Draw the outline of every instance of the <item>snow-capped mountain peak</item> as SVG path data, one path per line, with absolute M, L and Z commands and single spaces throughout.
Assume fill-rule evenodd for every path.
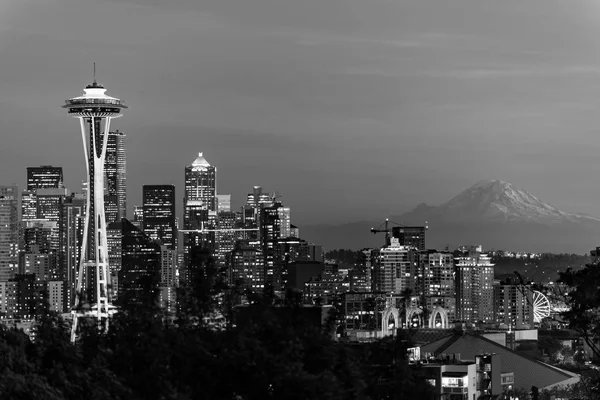
M 558 209 L 542 201 L 527 191 L 516 188 L 510 183 L 499 180 L 485 180 L 477 183 L 459 194 L 447 202 L 430 210 L 434 215 L 450 222 L 481 222 L 502 221 L 506 222 L 513 221 L 526 221 L 550 224 L 568 221 L 577 222 L 583 219 L 597 219 L 585 215 L 569 213 Z

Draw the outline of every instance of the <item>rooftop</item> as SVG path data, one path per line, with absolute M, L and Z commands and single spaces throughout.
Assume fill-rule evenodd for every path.
M 515 387 L 529 389 L 532 385 L 541 388 L 549 388 L 555 386 L 576 383 L 579 379 L 578 375 L 523 356 L 505 347 L 482 336 L 467 332 L 457 332 L 421 347 L 421 353 L 432 353 L 437 355 L 446 354 L 459 354 L 463 360 L 475 359 L 475 356 L 486 353 L 496 353 L 500 358 L 501 372 L 514 372 L 515 378 Z
M 199 155 L 198 156 L 191 165 L 193 171 L 194 170 L 202 170 L 207 168 L 211 166 L 204 157 L 202 152 L 201 152 L 197 154 Z

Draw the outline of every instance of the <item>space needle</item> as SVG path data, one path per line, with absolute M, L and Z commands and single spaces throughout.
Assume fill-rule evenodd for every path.
M 109 299 L 109 263 L 104 200 L 105 159 L 111 120 L 122 116 L 122 110 L 128 107 L 122 100 L 106 95 L 106 89 L 95 81 L 95 63 L 94 66 L 94 81 L 84 89 L 84 95 L 67 100 L 61 108 L 66 108 L 70 116 L 79 119 L 88 176 L 85 221 L 79 261 L 74 306 L 71 312 L 73 317 L 71 340 L 75 342 L 77 330 L 78 319 L 85 317 L 96 317 L 99 329 L 108 329 L 108 318 L 117 311 Z

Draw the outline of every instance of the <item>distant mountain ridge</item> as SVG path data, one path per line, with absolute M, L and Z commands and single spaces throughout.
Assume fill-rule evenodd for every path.
M 432 248 L 455 247 L 462 244 L 483 244 L 484 248 L 507 249 L 516 251 L 586 253 L 600 243 L 600 219 L 589 215 L 563 211 L 541 200 L 532 194 L 500 179 L 479 182 L 439 206 L 431 206 L 424 203 L 420 204 L 411 211 L 397 216 L 391 216 L 389 220 L 406 225 L 424 225 L 426 220 L 430 228 L 427 233 L 427 247 Z M 341 248 L 359 248 L 379 246 L 383 243 L 383 234 L 376 236 L 368 233 L 371 226 L 379 226 L 381 222 L 359 222 L 335 226 L 309 226 L 301 228 L 301 235 L 309 240 L 323 244 L 326 249 Z
M 569 221 L 577 223 L 586 220 L 600 221 L 600 219 L 582 214 L 569 213 L 558 209 L 542 201 L 527 191 L 515 188 L 512 184 L 499 180 L 480 181 L 440 206 L 433 207 L 423 203 L 407 214 L 403 214 L 400 218 L 412 220 L 422 215 L 442 219 L 447 222 L 465 223 L 498 222 L 536 222 L 546 224 L 554 224 Z

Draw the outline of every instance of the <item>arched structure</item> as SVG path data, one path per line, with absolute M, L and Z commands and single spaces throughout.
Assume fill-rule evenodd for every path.
M 423 309 L 415 307 L 411 307 L 406 310 L 406 318 L 405 320 L 407 328 L 420 328 L 424 326 L 423 315 Z
M 448 329 L 449 325 L 448 316 L 447 311 L 443 307 L 437 306 L 431 311 L 428 323 L 429 328 L 444 329 Z
M 381 330 L 383 335 L 386 336 L 393 333 L 392 329 L 397 329 L 402 326 L 400 324 L 400 319 L 399 310 L 395 307 L 391 306 L 386 308 L 383 312 L 382 317 L 382 323 Z M 390 327 L 390 318 L 394 319 L 393 320 L 393 325 L 394 326 Z

